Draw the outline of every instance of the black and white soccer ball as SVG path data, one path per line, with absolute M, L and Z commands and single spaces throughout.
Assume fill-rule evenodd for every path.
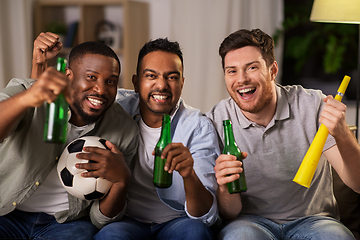
M 87 177 L 85 178 L 81 176 L 81 173 L 88 171 L 84 169 L 77 169 L 75 166 L 76 163 L 87 163 L 92 161 L 81 159 L 76 158 L 76 154 L 83 152 L 83 147 L 89 146 L 93 146 L 105 149 L 108 149 L 105 144 L 106 140 L 99 137 L 93 136 L 86 136 L 77 139 L 68 144 L 61 155 L 57 167 L 57 171 L 61 182 L 64 187 L 69 193 L 78 198 L 84 200 L 92 200 L 101 198 L 106 195 L 110 188 L 112 183 L 102 178 Z

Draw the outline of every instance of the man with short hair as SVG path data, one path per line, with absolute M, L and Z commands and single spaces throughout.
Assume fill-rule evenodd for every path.
M 210 120 L 203 116 L 199 110 L 187 106 L 180 97 L 184 83 L 183 70 L 183 58 L 178 42 L 172 42 L 167 39 L 156 39 L 145 44 L 139 53 L 136 75 L 133 76 L 134 91 L 119 89 L 117 101 L 137 121 L 140 130 L 139 159 L 136 163 L 132 176 L 128 194 L 128 204 L 125 217 L 120 221 L 107 225 L 96 235 L 94 239 L 212 239 L 212 233 L 208 227 L 217 220 L 217 204 L 215 196 L 217 186 L 213 168 L 216 159 L 219 154 L 216 132 Z M 154 149 L 161 133 L 162 118 L 163 114 L 169 114 L 171 118 L 171 130 L 172 142 L 162 151 L 162 158 L 167 159 L 165 170 L 173 174 L 173 182 L 170 188 L 157 188 L 153 185 Z
M 338 221 L 338 211 L 332 188 L 331 166 L 335 169 L 344 182 L 355 191 L 360 192 L 360 179 L 358 175 L 360 168 L 360 148 L 350 131 L 345 120 L 346 105 L 317 90 L 305 89 L 300 86 L 282 86 L 275 83 L 278 67 L 274 53 L 274 43 L 271 37 L 259 29 L 250 30 L 242 29 L 229 35 L 222 43 L 219 50 L 225 75 L 225 81 L 230 97 L 217 104 L 206 114 L 213 122 L 222 142 L 224 138 L 222 121 L 228 119 L 232 121 L 235 139 L 239 147 L 247 158 L 243 161 L 244 167 L 234 156 L 221 154 L 217 159 L 215 169 L 219 189 L 217 193 L 220 216 L 229 222 L 220 232 L 218 239 L 354 239 L 350 231 Z M 308 189 L 292 181 L 321 123 L 330 131 L 311 185 Z M 248 191 L 238 194 L 228 194 L 226 184 L 237 179 L 245 169 Z
M 58 41 L 58 35 L 43 32 L 34 43 L 34 56 L 32 76 L 38 79 L 12 79 L 6 88 L 0 92 L 0 112 L 1 116 L 0 131 L 0 238 L 9 239 L 91 239 L 98 229 L 89 221 L 89 209 L 92 222 L 97 226 L 121 218 L 126 208 L 127 187 L 131 175 L 130 168 L 137 156 L 138 132 L 136 124 L 120 105 L 114 103 L 120 71 L 120 63 L 116 54 L 106 45 L 95 42 L 82 43 L 72 49 L 65 75 L 46 65 L 49 58 L 55 56 L 62 46 Z M 113 183 L 108 193 L 103 199 L 94 201 L 80 200 L 67 193 L 61 183 L 56 170 L 57 161 L 66 145 L 46 143 L 42 140 L 46 108 L 43 102 L 53 102 L 62 91 L 68 99 L 70 113 L 67 129 L 67 144 L 77 138 L 84 136 L 97 136 L 106 140 L 107 149 L 92 147 L 83 148 L 85 152 L 77 155 L 79 159 L 93 160 L 92 162 L 77 164 L 77 168 L 89 170 L 81 175 L 85 177 L 101 177 Z

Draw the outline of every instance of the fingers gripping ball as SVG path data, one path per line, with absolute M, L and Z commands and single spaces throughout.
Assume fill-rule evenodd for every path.
M 83 147 L 89 146 L 93 146 L 105 149 L 107 149 L 105 144 L 106 140 L 93 136 L 86 136 L 75 140 L 66 146 L 63 152 L 60 157 L 57 167 L 57 171 L 61 182 L 63 186 L 69 193 L 78 198 L 84 200 L 92 200 L 101 198 L 106 195 L 110 188 L 112 183 L 107 180 L 100 178 L 89 177 L 85 178 L 81 176 L 81 173 L 88 171 L 84 169 L 77 169 L 75 166 L 76 163 L 87 163 L 92 161 L 81 159 L 76 158 L 76 153 L 84 152 Z

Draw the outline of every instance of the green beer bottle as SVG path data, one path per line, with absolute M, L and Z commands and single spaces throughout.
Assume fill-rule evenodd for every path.
M 154 168 L 153 183 L 156 187 L 161 188 L 167 188 L 171 186 L 172 184 L 172 174 L 170 174 L 166 171 L 164 170 L 165 162 L 166 164 L 166 159 L 161 159 L 161 154 L 163 150 L 171 141 L 170 119 L 170 117 L 167 113 L 163 115 L 162 124 L 161 135 L 159 140 L 155 148 L 155 155 Z
M 46 110 L 46 116 L 44 130 L 44 135 L 43 139 L 45 142 L 60 143 L 65 143 L 67 136 L 68 108 L 68 104 L 65 99 L 65 98 L 62 92 L 53 103 L 47 103 Z M 66 65 L 67 62 L 65 58 L 58 57 L 57 62 L 56 69 L 61 72 L 65 73 Z
M 224 147 L 223 154 L 233 155 L 237 157 L 237 160 L 242 162 L 242 159 L 241 152 L 236 143 L 234 137 L 231 122 L 231 120 L 225 120 L 223 121 L 224 131 Z M 244 164 L 242 167 L 244 172 L 240 173 L 240 178 L 234 181 L 227 184 L 229 193 L 233 193 L 244 192 L 248 189 L 247 188 L 245 177 Z

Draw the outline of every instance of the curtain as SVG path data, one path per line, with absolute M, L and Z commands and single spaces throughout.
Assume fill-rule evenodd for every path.
M 32 0 L 1 0 L 0 3 L 0 89 L 4 88 L 11 78 L 17 77 L 24 78 L 29 78 L 30 74 L 33 41 L 32 36 Z
M 255 28 L 259 28 L 270 35 L 275 33 L 276 28 L 280 28 L 283 20 L 283 0 L 195 0 L 173 0 L 171 6 L 170 40 L 178 41 L 183 50 L 184 58 L 184 70 L 185 82 L 182 96 L 187 104 L 200 109 L 204 112 L 209 111 L 211 107 L 221 100 L 229 96 L 223 78 L 223 71 L 221 65 L 221 59 L 218 53 L 219 47 L 224 38 L 234 31 L 243 28 L 251 29 Z M 276 47 L 275 53 L 279 65 L 281 65 L 281 54 L 282 48 L 281 43 Z
M 150 35 L 152 39 L 160 37 L 167 37 L 171 40 L 179 42 L 184 54 L 184 69 L 185 83 L 182 96 L 189 105 L 200 109 L 204 112 L 209 110 L 214 105 L 228 96 L 223 78 L 223 72 L 221 66 L 221 60 L 218 54 L 218 48 L 223 39 L 231 33 L 241 28 L 259 28 L 271 35 L 275 33 L 275 29 L 281 26 L 283 18 L 283 0 L 140 0 L 148 2 L 150 11 Z M 33 34 L 32 13 L 34 0 L 0 0 L 0 90 L 4 87 L 11 78 L 15 77 L 26 78 L 30 76 L 32 52 L 34 38 Z M 275 52 L 281 71 L 281 44 L 278 44 Z

